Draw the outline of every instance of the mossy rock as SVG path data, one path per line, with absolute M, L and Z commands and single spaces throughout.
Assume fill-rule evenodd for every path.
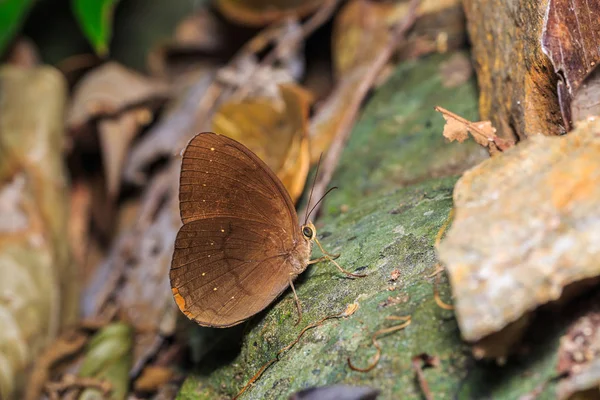
M 452 191 L 459 174 L 486 156 L 473 142 L 447 143 L 442 136 L 444 119 L 432 109 L 438 104 L 468 119 L 477 120 L 477 91 L 473 80 L 454 87 L 444 87 L 439 66 L 450 57 L 438 55 L 400 65 L 393 75 L 370 99 L 352 133 L 332 183 L 340 188 L 327 198 L 317 225 L 322 244 L 329 252 L 340 253 L 339 263 L 350 271 L 368 273 L 366 278 L 348 279 L 332 265 L 324 262 L 310 267 L 295 284 L 304 309 L 303 321 L 297 326 L 295 305 L 290 291 L 244 326 L 240 352 L 228 360 L 218 360 L 219 354 L 210 354 L 202 360 L 202 367 L 187 379 L 179 394 L 179 399 L 232 398 L 260 368 L 297 337 L 304 327 L 326 316 L 341 313 L 350 303 L 358 302 L 359 308 L 351 317 L 329 320 L 307 332 L 292 349 L 286 352 L 242 395 L 240 399 L 281 399 L 303 388 L 341 383 L 370 386 L 380 390 L 382 399 L 423 398 L 410 362 L 413 357 L 425 352 L 440 359 L 440 366 L 423 371 L 434 398 L 479 398 L 487 396 L 510 399 L 526 394 L 552 375 L 554 362 L 553 354 L 542 350 L 536 358 L 507 365 L 500 374 L 499 367 L 478 363 L 472 359 L 469 346 L 462 342 L 453 312 L 439 307 L 433 297 L 433 278 L 427 278 L 436 268 L 435 237 L 452 207 Z M 374 331 L 394 325 L 386 316 L 409 316 L 412 323 L 403 330 L 380 337 L 382 355 L 377 367 L 366 373 L 352 371 L 346 362 L 349 356 L 357 366 L 367 366 L 375 353 L 370 339 Z M 441 297 L 450 301 L 450 289 L 446 278 L 442 277 L 439 287 Z M 202 329 L 207 334 L 223 338 L 228 334 Z M 399 279 L 391 281 L 391 273 L 400 270 Z M 551 393 L 550 384 L 544 393 Z

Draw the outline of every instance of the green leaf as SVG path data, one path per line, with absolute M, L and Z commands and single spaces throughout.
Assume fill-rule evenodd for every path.
M 19 27 L 24 17 L 29 10 L 34 0 L 0 0 L 0 54 L 4 51 L 7 45 Z
M 114 8 L 118 0 L 73 0 L 72 5 L 74 13 L 85 35 L 98 55 L 103 56 L 108 53 L 108 46 L 111 35 Z

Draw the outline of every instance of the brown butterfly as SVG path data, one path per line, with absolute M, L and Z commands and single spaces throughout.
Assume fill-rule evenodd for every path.
M 209 132 L 197 134 L 188 144 L 183 154 L 179 194 L 182 225 L 177 235 L 170 273 L 172 291 L 177 305 L 186 316 L 203 326 L 228 327 L 241 323 L 265 308 L 290 285 L 293 291 L 300 319 L 301 308 L 292 281 L 311 264 L 327 259 L 333 262 L 340 271 L 355 278 L 365 276 L 347 272 L 333 260 L 338 256 L 327 253 L 318 242 L 314 225 L 307 221 L 300 227 L 294 205 L 286 189 L 269 167 L 247 148 L 233 139 Z M 310 261 L 312 242 L 317 244 L 323 253 L 323 257 Z

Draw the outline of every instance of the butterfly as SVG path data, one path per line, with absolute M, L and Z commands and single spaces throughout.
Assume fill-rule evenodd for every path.
M 240 143 L 230 138 L 210 132 L 202 132 L 190 140 L 183 154 L 181 169 L 179 197 L 182 225 L 176 237 L 170 273 L 172 291 L 176 304 L 186 316 L 203 326 L 224 328 L 239 324 L 264 309 L 290 286 L 293 292 L 300 320 L 303 312 L 292 281 L 311 264 L 329 259 L 344 274 L 354 277 L 367 276 L 346 271 L 334 260 L 338 256 L 325 251 L 318 240 L 315 225 L 307 220 L 300 226 L 294 205 L 283 184 L 261 159 Z M 310 259 L 313 242 L 317 244 L 324 256 L 313 260 Z

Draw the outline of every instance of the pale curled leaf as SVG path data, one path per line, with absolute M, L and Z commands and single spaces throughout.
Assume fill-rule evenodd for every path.
M 115 62 L 110 62 L 93 70 L 82 79 L 75 88 L 71 106 L 68 112 L 67 123 L 71 129 L 77 129 L 88 122 L 93 118 L 104 116 L 111 116 L 123 111 L 127 108 L 155 102 L 162 102 L 169 97 L 170 89 L 165 83 L 146 77 L 134 71 L 128 69 Z
M 467 139 L 469 133 L 477 143 L 482 146 L 488 148 L 488 151 L 493 155 L 500 151 L 506 150 L 515 144 L 511 141 L 499 138 L 496 134 L 496 129 L 492 126 L 491 121 L 485 121 L 471 122 L 441 107 L 436 106 L 435 110 L 441 113 L 446 122 L 442 135 L 451 141 L 455 140 L 461 142 Z
M 64 113 L 67 92 L 65 79 L 57 70 L 47 67 L 24 69 L 7 66 L 0 68 L 0 155 L 0 231 L 0 318 L 0 394 L 2 398 L 19 398 L 34 358 L 55 336 L 65 324 L 73 323 L 77 314 L 77 282 L 66 239 L 68 207 L 66 176 L 62 156 L 64 136 Z
M 465 125 L 454 119 L 444 116 L 444 118 L 446 121 L 443 132 L 443 136 L 452 141 L 456 140 L 462 142 L 468 138 L 468 129 L 466 129 Z

